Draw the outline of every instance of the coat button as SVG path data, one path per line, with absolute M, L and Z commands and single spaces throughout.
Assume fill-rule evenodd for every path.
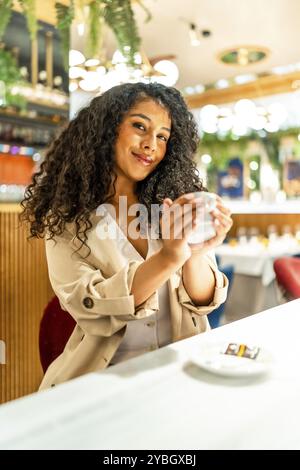
M 87 297 L 83 299 L 83 304 L 86 308 L 91 309 L 94 305 L 94 303 L 92 299 L 93 298 Z

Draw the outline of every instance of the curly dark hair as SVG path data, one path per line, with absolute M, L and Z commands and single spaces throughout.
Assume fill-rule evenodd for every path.
M 21 220 L 30 222 L 30 237 L 44 237 L 46 232 L 50 239 L 63 233 L 66 223 L 75 222 L 76 236 L 82 243 L 86 244 L 87 232 L 91 227 L 90 215 L 100 205 L 114 195 L 109 193 L 116 179 L 114 168 L 115 154 L 114 149 L 119 127 L 125 115 L 136 103 L 150 98 L 167 110 L 171 119 L 171 133 L 164 158 L 154 170 L 144 180 L 137 183 L 136 194 L 139 201 L 146 206 L 150 217 L 152 204 L 161 204 L 165 196 L 174 199 L 185 193 L 205 190 L 199 176 L 193 157 L 197 149 L 198 139 L 197 127 L 192 114 L 188 111 L 185 101 L 178 90 L 160 84 L 128 83 L 111 88 L 102 95 L 94 98 L 87 107 L 83 108 L 54 141 L 48 150 L 38 172 L 33 177 L 33 182 L 27 187 L 22 205 L 23 209 Z

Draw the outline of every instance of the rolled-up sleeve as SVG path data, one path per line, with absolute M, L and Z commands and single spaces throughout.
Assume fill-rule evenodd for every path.
M 74 251 L 67 236 L 63 236 L 55 243 L 51 240 L 46 240 L 46 251 L 51 285 L 63 308 L 71 314 L 83 331 L 91 335 L 110 336 L 125 326 L 127 322 L 151 315 L 158 310 L 158 295 L 156 290 L 142 305 L 135 307 L 134 296 L 130 293 L 134 276 L 137 269 L 142 262 L 138 261 L 130 261 L 117 272 L 109 278 L 104 278 L 100 270 L 96 268 Z
M 182 275 L 181 276 L 179 286 L 177 291 L 178 295 L 178 299 L 181 305 L 185 307 L 191 311 L 199 315 L 206 315 L 220 306 L 226 300 L 227 296 L 228 287 L 229 283 L 227 278 L 218 268 L 213 255 L 207 255 L 206 257 L 209 265 L 213 272 L 215 277 L 215 286 L 214 295 L 212 301 L 209 305 L 205 306 L 198 306 L 194 304 L 187 292 L 184 286 L 183 282 Z

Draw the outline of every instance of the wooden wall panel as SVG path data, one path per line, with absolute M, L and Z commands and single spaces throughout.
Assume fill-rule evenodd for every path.
M 27 240 L 27 231 L 25 226 L 20 226 L 18 219 L 19 206 L 6 207 L 0 204 L 0 340 L 5 341 L 6 353 L 6 363 L 0 365 L 0 402 L 2 403 L 36 391 L 43 376 L 39 358 L 38 342 L 39 324 L 45 305 L 53 295 L 49 281 L 43 240 Z
M 233 222 L 234 222 L 231 231 L 229 232 L 229 236 L 236 237 L 236 232 L 238 227 L 243 227 L 247 228 L 256 227 L 259 229 L 260 234 L 267 236 L 267 230 L 268 226 L 272 225 L 276 225 L 281 232 L 283 225 L 290 225 L 292 230 L 294 230 L 296 225 L 300 223 L 300 214 L 232 214 Z
M 297 87 L 298 82 L 300 79 L 300 72 L 298 71 L 282 75 L 271 75 L 258 78 L 252 82 L 239 85 L 234 85 L 224 89 L 209 89 L 202 93 L 185 97 L 187 104 L 190 109 L 201 107 L 208 104 L 217 104 L 231 103 L 243 99 L 253 99 L 277 94 L 294 92 Z

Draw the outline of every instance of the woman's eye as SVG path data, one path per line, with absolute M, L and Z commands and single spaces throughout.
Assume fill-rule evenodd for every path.
M 143 124 L 136 122 L 137 123 L 133 123 L 133 126 L 141 130 L 145 130 L 145 126 Z
M 158 135 L 158 138 L 164 141 L 165 142 L 167 142 L 167 140 L 166 136 L 162 135 Z

